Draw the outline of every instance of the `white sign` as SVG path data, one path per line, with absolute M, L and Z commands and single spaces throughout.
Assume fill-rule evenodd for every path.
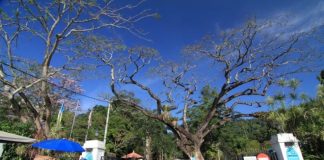
M 243 160 L 257 160 L 256 156 L 245 156 L 244 155 Z

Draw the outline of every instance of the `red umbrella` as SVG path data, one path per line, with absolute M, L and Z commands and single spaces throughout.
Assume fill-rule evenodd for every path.
M 133 152 L 123 156 L 122 158 L 125 159 L 131 158 L 129 159 L 133 158 L 138 159 L 139 158 L 143 158 L 143 156 L 140 156 L 142 155 L 135 153 L 133 150 Z

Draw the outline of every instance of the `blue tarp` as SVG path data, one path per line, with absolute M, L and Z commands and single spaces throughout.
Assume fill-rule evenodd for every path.
M 50 150 L 64 152 L 83 152 L 84 150 L 80 144 L 76 142 L 71 141 L 66 139 L 51 139 L 47 140 L 41 141 L 32 145 L 33 147 Z

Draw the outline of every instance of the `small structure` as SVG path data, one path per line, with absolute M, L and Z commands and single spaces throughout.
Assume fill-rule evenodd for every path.
M 274 151 L 276 152 L 278 159 L 279 160 L 303 160 L 303 157 L 300 148 L 298 144 L 298 139 L 295 137 L 294 137 L 292 133 L 282 133 L 272 136 L 270 141 Z
M 92 153 L 93 160 L 100 160 L 104 159 L 105 147 L 105 145 L 103 141 L 95 140 L 89 140 L 84 143 L 83 148 L 87 149 L 86 150 L 90 149 L 91 151 L 91 155 Z M 81 156 L 81 157 L 85 157 L 87 153 L 88 152 L 83 152 Z
M 36 140 L 31 138 L 26 137 L 14 134 L 2 131 L 0 131 L 0 143 L 31 143 L 36 142 Z
M 18 135 L 2 131 L 0 131 L 0 160 L 4 149 L 4 144 L 7 143 L 32 143 L 36 141 L 36 140 L 31 138 Z

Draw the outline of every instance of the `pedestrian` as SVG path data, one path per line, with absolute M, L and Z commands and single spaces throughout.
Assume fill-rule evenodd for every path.
M 81 160 L 93 160 L 92 149 L 90 148 L 86 148 L 86 152 L 83 157 L 82 155 L 80 159 Z

